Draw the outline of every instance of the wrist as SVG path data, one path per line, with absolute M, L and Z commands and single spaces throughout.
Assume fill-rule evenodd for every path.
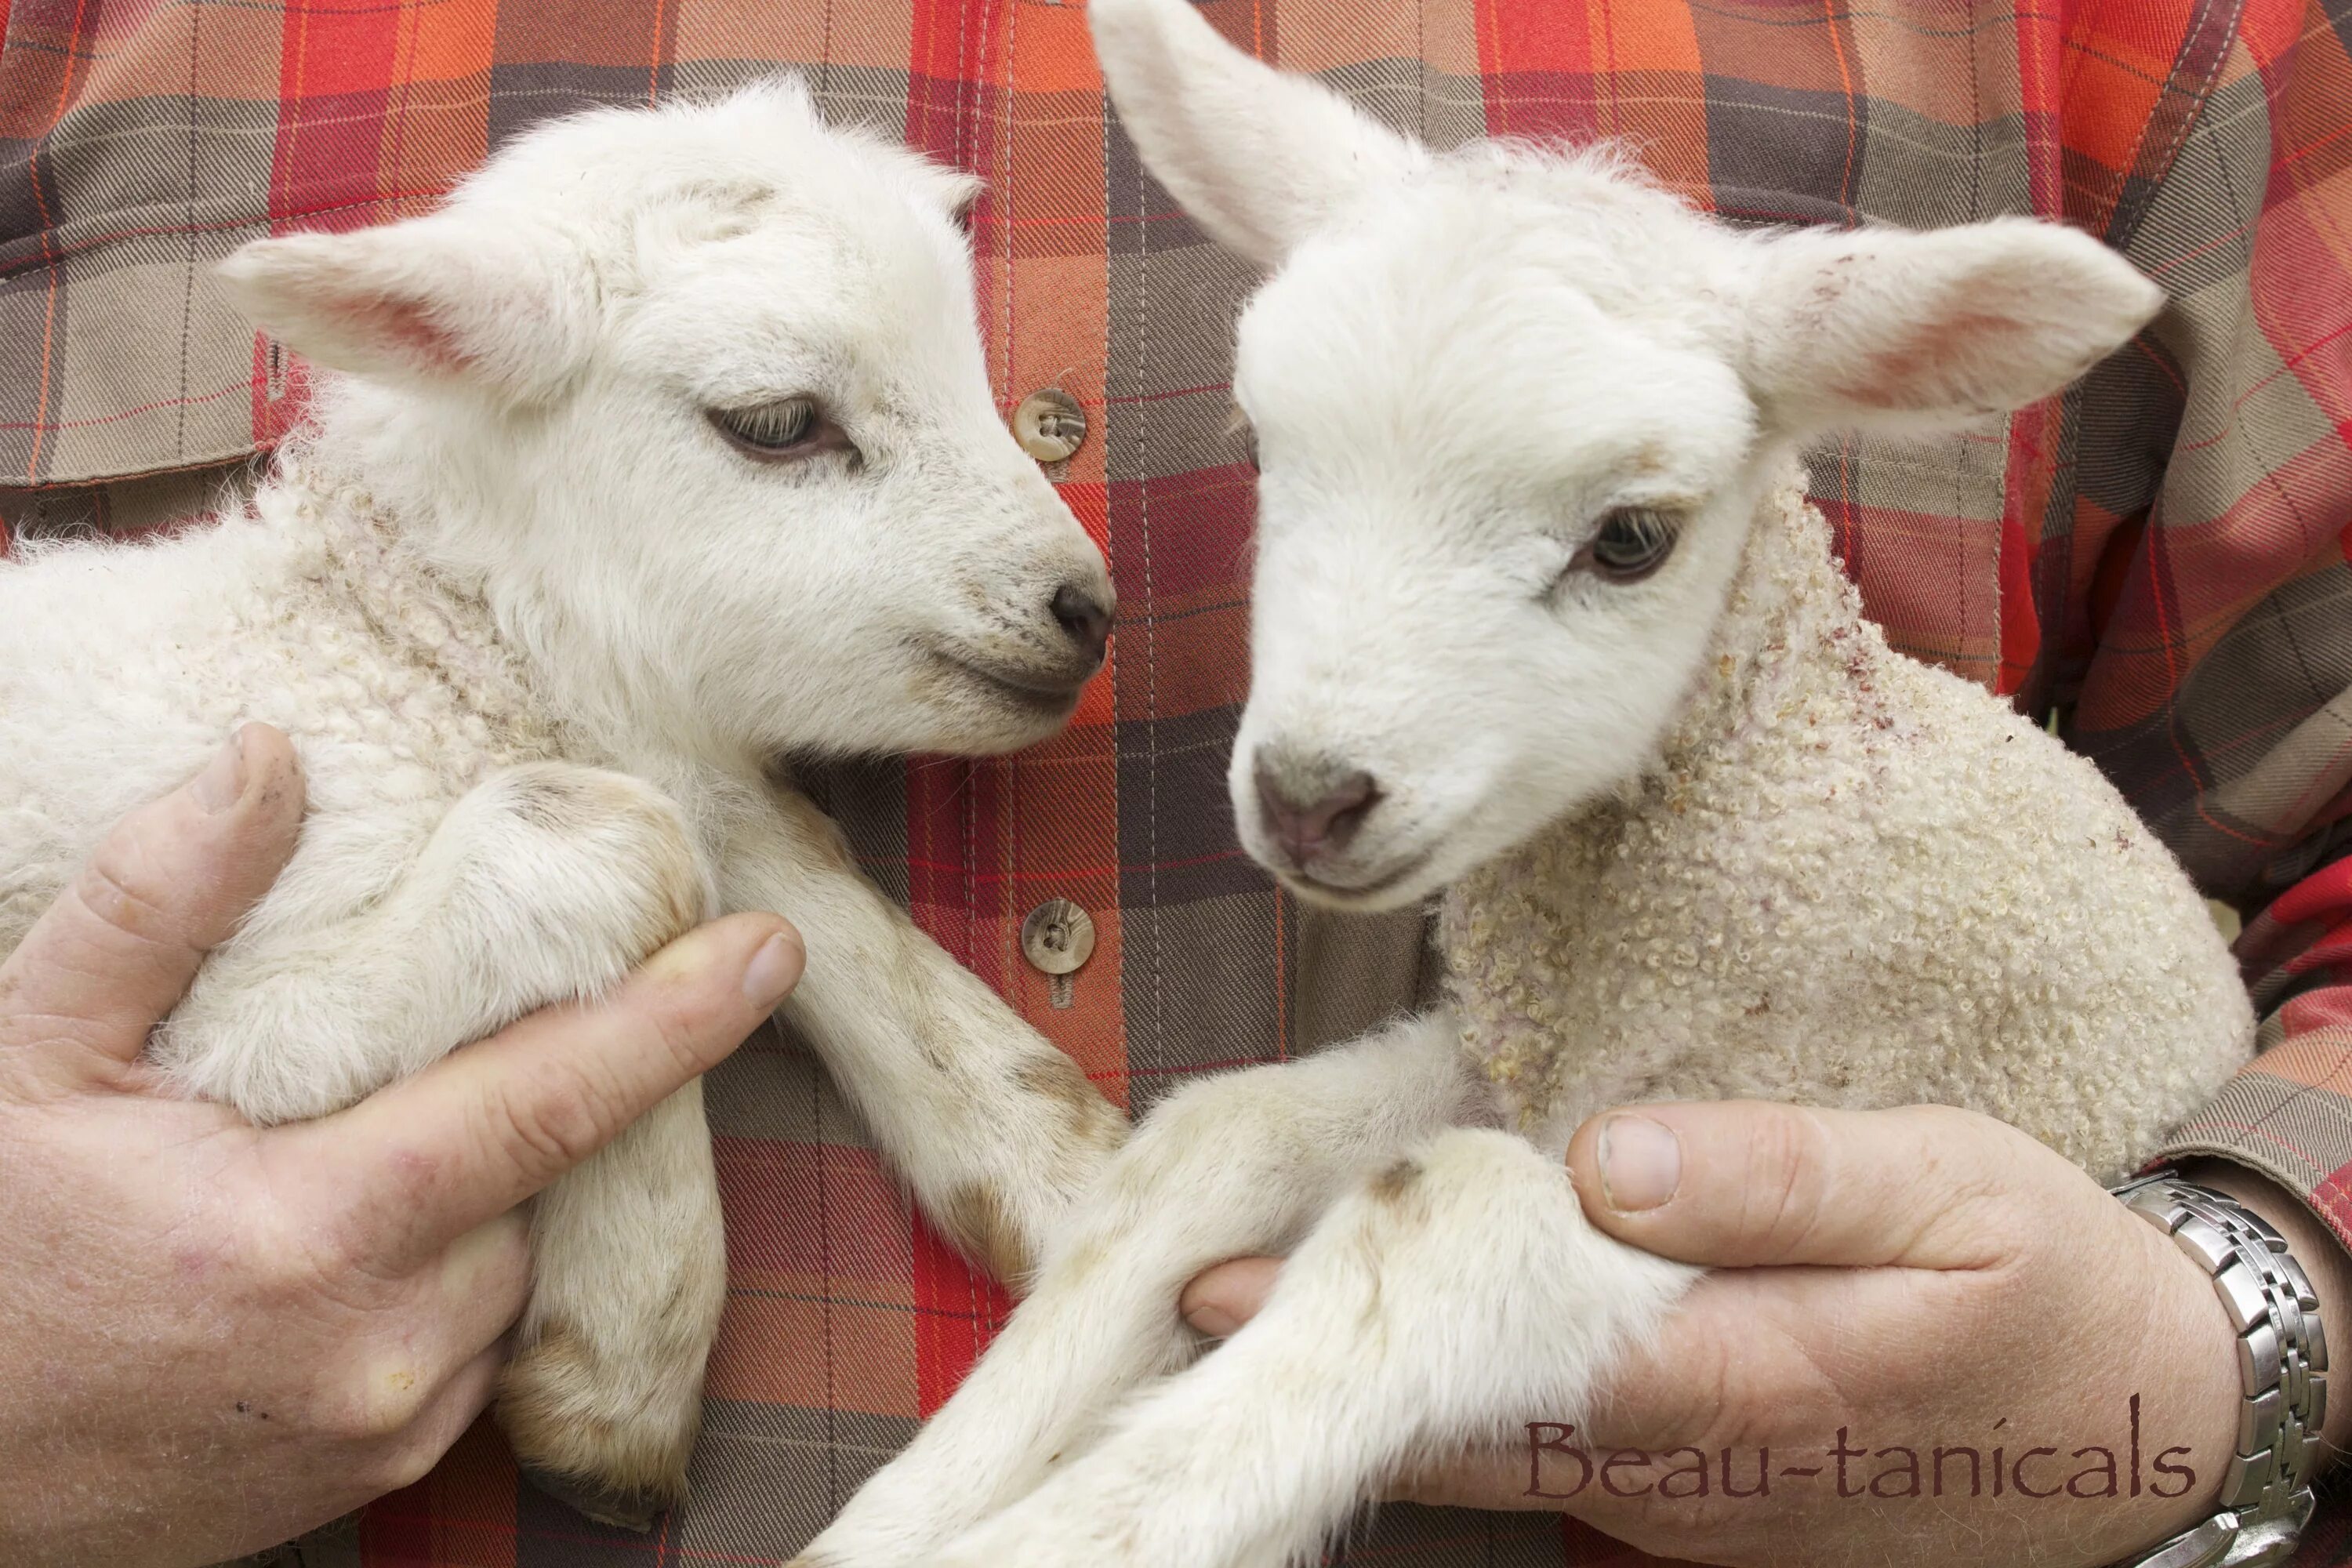
M 2293 1193 L 2251 1168 L 2221 1159 L 2204 1158 L 2183 1162 L 2178 1168 L 2183 1180 L 2222 1193 L 2265 1220 L 2287 1240 L 2291 1253 L 2308 1276 L 2319 1301 L 2319 1318 L 2330 1346 L 2352 1345 L 2352 1257 L 2333 1232 Z M 2352 1438 L 2352 1401 L 2329 1402 L 2321 1433 L 2322 1441 L 2309 1466 L 2314 1477 L 2325 1471 Z
M 2170 1353 L 2189 1363 L 2201 1363 L 2216 1342 L 2230 1345 L 2238 1365 L 2237 1425 L 2215 1508 L 2202 1521 L 2121 1561 L 2135 1568 L 2275 1568 L 2292 1558 L 2313 1510 L 2312 1480 L 2323 1462 L 2328 1358 L 2318 1295 L 2290 1240 L 2263 1213 L 2282 1194 L 2260 1192 L 2242 1202 L 2235 1173 L 2208 1183 L 2175 1167 L 2123 1184 L 2113 1193 L 2210 1282 L 2227 1321 L 2228 1335 L 2183 1334 Z M 2201 1419 L 2219 1413 L 2218 1398 L 2199 1398 L 2193 1405 Z

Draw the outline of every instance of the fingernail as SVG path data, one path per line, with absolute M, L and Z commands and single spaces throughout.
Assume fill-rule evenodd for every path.
M 1679 1182 L 1682 1153 L 1677 1135 L 1665 1126 L 1646 1117 L 1622 1113 L 1607 1119 L 1600 1132 L 1599 1161 L 1604 1195 L 1611 1207 L 1621 1212 L 1641 1212 L 1659 1207 L 1672 1197 Z
M 234 805 L 242 796 L 247 780 L 243 747 L 244 734 L 242 730 L 230 737 L 194 782 L 191 790 L 196 801 L 208 814 L 220 814 Z
M 1223 1307 L 1213 1302 L 1204 1302 L 1185 1314 L 1187 1322 L 1197 1331 L 1213 1338 L 1227 1338 L 1235 1333 L 1242 1325 L 1243 1321 Z
M 772 936 L 759 948 L 748 964 L 742 982 L 743 994 L 751 1005 L 762 1010 L 772 1010 L 792 990 L 801 974 L 804 959 L 801 944 L 787 933 L 781 931 Z

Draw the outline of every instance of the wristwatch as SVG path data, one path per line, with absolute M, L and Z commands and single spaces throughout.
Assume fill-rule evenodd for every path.
M 2130 1209 L 2162 1230 L 2211 1278 L 2235 1331 L 2243 1394 L 2234 1457 L 2226 1473 L 2219 1513 L 2116 1568 L 2248 1568 L 2288 1563 L 2314 1509 L 2314 1495 L 2305 1475 L 2326 1415 L 2327 1352 L 2315 1294 L 2284 1238 L 2262 1218 L 2219 1193 L 2186 1183 L 2166 1171 L 2111 1189 Z

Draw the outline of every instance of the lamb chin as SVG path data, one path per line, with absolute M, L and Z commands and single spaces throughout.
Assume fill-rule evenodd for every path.
M 991 702 L 971 705 L 959 711 L 953 750 L 981 755 L 1011 753 L 1051 739 L 1065 728 L 1077 703 L 1074 694 L 1053 709 Z
M 1349 887 L 1322 881 L 1296 868 L 1280 868 L 1275 872 L 1282 883 L 1303 900 L 1339 912 L 1375 913 L 1408 907 L 1434 890 L 1417 886 L 1432 862 L 1433 851 L 1423 850 L 1365 884 Z

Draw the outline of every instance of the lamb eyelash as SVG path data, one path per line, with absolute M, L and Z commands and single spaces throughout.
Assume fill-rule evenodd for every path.
M 706 410 L 706 417 L 730 444 L 752 460 L 770 463 L 795 462 L 828 452 L 843 452 L 856 462 L 861 455 L 844 431 L 828 417 L 815 397 L 796 395 L 753 405 Z
M 814 399 L 802 395 L 742 406 L 710 409 L 708 416 L 722 431 L 743 445 L 766 450 L 781 450 L 803 439 L 815 427 L 820 416 Z
M 728 413 L 724 416 L 730 429 L 754 444 L 774 447 L 786 446 L 804 436 L 815 418 L 814 404 L 803 398 L 794 398 Z

